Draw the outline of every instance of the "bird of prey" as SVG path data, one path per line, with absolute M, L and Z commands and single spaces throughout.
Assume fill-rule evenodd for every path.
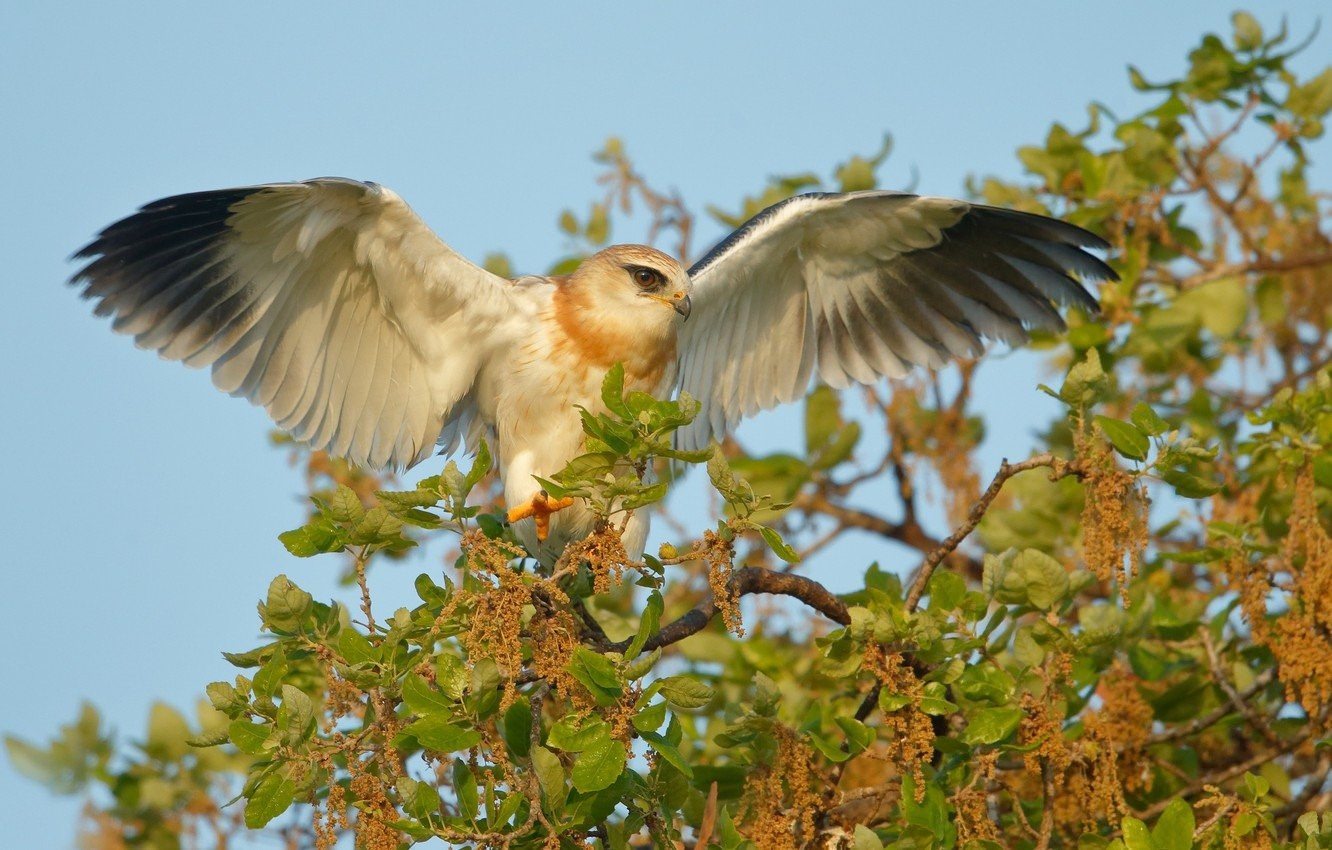
M 677 435 L 683 448 L 701 448 L 749 414 L 801 397 L 815 378 L 839 388 L 979 354 L 986 338 L 1020 344 L 1031 329 L 1062 330 L 1059 306 L 1098 307 L 1081 282 L 1115 278 L 1112 269 L 1086 250 L 1108 247 L 1098 236 L 1056 219 L 958 200 L 886 191 L 803 194 L 770 206 L 726 237 L 689 269 L 651 246 L 616 245 L 588 257 L 571 275 L 501 278 L 471 263 L 439 239 L 395 192 L 374 183 L 325 178 L 178 195 L 155 201 L 101 231 L 76 257 L 87 261 L 70 281 L 139 346 L 194 367 L 209 366 L 217 388 L 262 406 L 295 439 L 370 468 L 400 468 L 484 438 L 494 448 L 515 532 L 530 552 L 547 563 L 594 528 L 595 517 L 585 505 L 547 498 L 534 476 L 551 477 L 582 451 L 584 436 L 576 406 L 601 411 L 601 383 L 610 366 L 622 362 L 626 386 L 662 398 L 683 390 L 702 403 L 698 418 Z M 641 510 L 628 523 L 623 540 L 632 558 L 641 557 L 649 522 Z

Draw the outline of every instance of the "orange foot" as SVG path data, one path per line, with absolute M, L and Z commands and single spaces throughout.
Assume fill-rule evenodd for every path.
M 544 542 L 549 535 L 550 523 L 550 517 L 553 513 L 573 505 L 574 499 L 570 497 L 551 499 L 543 489 L 535 495 L 526 503 L 509 509 L 507 514 L 508 522 L 513 523 L 530 517 L 535 519 L 538 541 Z

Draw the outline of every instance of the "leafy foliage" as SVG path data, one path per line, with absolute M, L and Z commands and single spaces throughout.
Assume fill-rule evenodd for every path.
M 1289 38 L 1238 12 L 1229 37 L 1204 36 L 1180 78 L 1155 83 L 1133 68 L 1129 80 L 1150 105 L 1123 120 L 1094 105 L 1083 130 L 1054 125 L 1044 143 L 1019 150 L 1026 181 L 982 180 L 972 187 L 984 201 L 1057 214 L 1107 236 L 1121 280 L 1102 288 L 1103 316 L 1072 315 L 1067 337 L 1035 341 L 1041 357 L 1064 374 L 1039 455 L 1001 467 L 985 488 L 975 459 L 985 422 L 970 406 L 978 363 L 843 395 L 818 387 L 806 398 L 803 453 L 756 456 L 734 441 L 703 454 L 674 451 L 670 435 L 698 412 L 695 402 L 624 393 L 622 371 L 608 373 L 599 409 L 582 411 L 587 451 L 543 485 L 553 494 L 585 498 L 604 522 L 549 570 L 527 556 L 504 523 L 484 445 L 466 471 L 455 463 L 404 491 L 315 455 L 310 521 L 280 537 L 295 557 L 345 558 L 360 600 L 319 602 L 286 575 L 275 578 L 258 610 L 265 641 L 228 657 L 239 675 L 210 685 L 196 724 L 159 705 L 141 745 L 117 746 L 89 706 L 45 748 L 10 739 L 11 760 L 62 793 L 100 787 L 86 827 L 110 846 L 177 847 L 188 841 L 223 845 L 242 828 L 280 830 L 291 846 L 331 847 L 346 832 L 372 850 L 432 839 L 475 847 L 1052 848 L 1332 847 L 1332 536 L 1332 243 L 1323 228 L 1329 197 L 1308 184 L 1309 149 L 1332 109 L 1332 69 L 1305 80 L 1291 72 Z M 610 239 L 616 216 L 646 210 L 654 235 L 675 234 L 685 255 L 693 222 L 680 199 L 652 190 L 613 139 L 600 154 L 608 191 L 586 217 L 560 216 L 577 258 Z M 664 500 L 668 465 L 705 465 L 718 505 L 717 525 L 631 563 L 618 537 L 627 514 Z M 414 604 L 386 616 L 373 608 L 371 572 L 435 534 L 457 541 L 449 569 L 419 575 Z M 813 579 L 828 543 L 849 534 L 872 534 L 895 569 L 869 564 L 856 591 L 836 597 Z M 785 195 L 825 184 L 813 173 L 776 178 L 720 221 L 732 224 Z M 835 170 L 831 188 L 870 188 L 891 146 L 851 159 Z M 765 595 L 741 617 L 741 597 Z

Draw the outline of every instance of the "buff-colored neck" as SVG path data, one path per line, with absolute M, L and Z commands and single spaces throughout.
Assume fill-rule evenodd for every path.
M 602 372 L 618 362 L 625 364 L 626 384 L 645 391 L 660 392 L 663 379 L 676 359 L 676 332 L 673 322 L 642 322 L 620 310 L 609 310 L 599 307 L 593 296 L 576 276 L 557 280 L 552 303 L 552 315 L 558 329 L 556 348 L 563 348 L 571 361 Z M 645 312 L 644 318 L 656 318 L 653 312 Z

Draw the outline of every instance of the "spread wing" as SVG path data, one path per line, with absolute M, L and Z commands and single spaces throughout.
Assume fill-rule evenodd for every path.
M 215 386 L 263 406 L 277 423 L 300 440 L 356 462 L 378 467 L 410 465 L 428 455 L 445 426 L 456 426 L 474 413 L 469 393 L 492 351 L 524 327 L 527 307 L 514 286 L 467 261 L 444 244 L 396 194 L 375 184 L 327 177 L 307 182 L 265 185 L 181 195 L 156 201 L 108 227 L 75 257 L 90 260 L 70 281 L 96 302 L 96 314 L 113 316 L 113 328 L 167 358 L 198 367 L 210 365 Z
M 952 358 L 980 354 L 985 338 L 1021 343 L 1032 328 L 1061 330 L 1065 325 L 1055 307 L 1074 304 L 1094 313 L 1098 304 L 1077 280 L 1114 279 L 1114 271 L 1083 248 L 1106 249 L 1105 241 L 1075 226 L 1046 217 L 955 200 L 889 192 L 799 195 L 764 210 L 720 243 L 691 269 L 693 317 L 682 326 L 679 387 L 702 402 L 701 415 L 678 437 L 686 448 L 699 448 L 744 416 L 801 397 L 813 376 L 835 387 L 903 375 L 914 366 L 939 367 Z

